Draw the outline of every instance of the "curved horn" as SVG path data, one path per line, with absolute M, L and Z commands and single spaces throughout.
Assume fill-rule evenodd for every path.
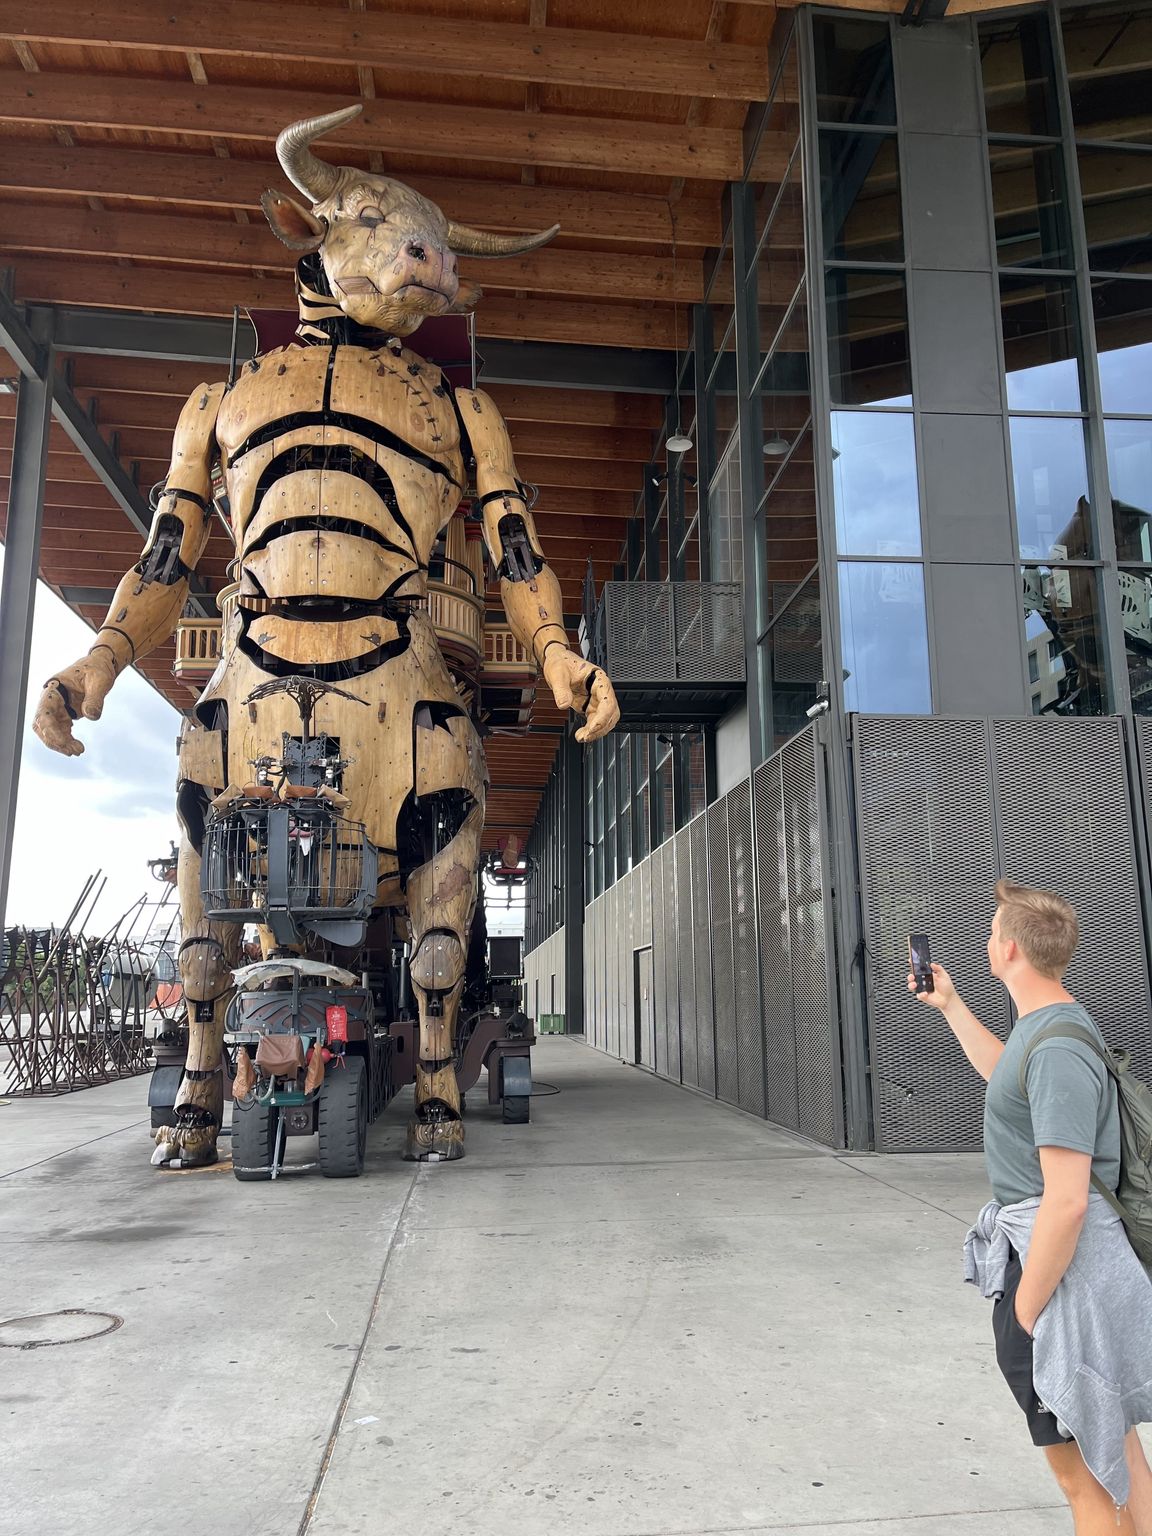
M 551 241 L 561 231 L 558 224 L 541 233 L 527 236 L 502 236 L 449 221 L 448 244 L 453 251 L 459 254 L 488 258 L 507 257 L 524 254 L 539 248 Z
M 362 105 L 356 105 L 311 119 L 302 120 L 284 129 L 276 139 L 276 153 L 283 169 L 294 185 L 312 199 L 313 205 L 322 202 L 334 191 L 340 175 L 337 169 L 313 155 L 309 146 L 313 141 L 350 121 L 361 113 Z

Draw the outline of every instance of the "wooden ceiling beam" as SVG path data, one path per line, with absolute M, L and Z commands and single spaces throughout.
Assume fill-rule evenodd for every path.
M 176 214 L 97 212 L 50 202 L 0 203 L 0 249 L 13 252 L 198 263 L 253 273 L 253 269 L 283 268 L 286 282 L 290 282 L 295 260 L 264 222 L 248 225 Z M 566 250 L 541 250 L 522 257 L 495 262 L 464 263 L 468 273 L 488 291 L 515 291 L 691 304 L 703 298 L 703 273 L 701 261 Z
M 289 274 L 269 281 L 231 272 L 209 273 L 176 268 L 110 266 L 84 260 L 27 256 L 14 258 L 15 292 L 19 302 L 39 302 L 183 314 L 231 316 L 235 304 L 250 308 L 283 309 L 291 288 Z M 576 301 L 491 297 L 481 301 L 477 314 L 477 335 L 484 337 L 671 350 L 677 341 L 673 308 Z
M 273 155 L 261 161 L 119 146 L 48 146 L 38 143 L 8 147 L 0 163 L 0 188 L 15 193 L 53 193 L 84 197 L 127 199 L 143 204 L 158 202 L 245 211 L 262 221 L 260 193 L 285 181 Z M 676 205 L 674 222 L 667 199 L 592 189 L 436 177 L 412 173 L 412 185 L 459 221 L 500 231 L 537 231 L 559 222 L 563 233 L 600 240 L 670 245 L 674 239 L 679 251 L 697 254 L 721 243 L 719 200 L 683 199 Z
M 628 174 L 728 181 L 742 175 L 742 136 L 738 130 L 692 127 L 610 118 L 547 113 L 533 114 L 483 107 L 380 98 L 363 102 L 363 115 L 326 138 L 323 153 L 337 163 L 343 146 L 369 150 L 386 145 L 395 153 L 449 159 L 459 164 L 462 158 L 513 165 L 553 166 Z M 209 141 L 215 138 L 272 142 L 289 123 L 348 106 L 357 98 L 311 90 L 188 83 L 99 74 L 0 69 L 0 121 L 80 128 L 182 134 Z M 781 174 L 793 145 L 793 135 L 780 133 L 777 157 Z
M 603 391 L 493 384 L 484 386 L 508 421 L 560 423 L 653 431 L 661 425 L 664 405 L 658 396 Z M 115 358 L 80 355 L 68 358 L 72 388 L 88 397 L 94 394 L 107 395 L 111 403 L 116 396 L 143 396 L 170 411 L 173 425 L 183 402 L 206 381 L 225 378 L 226 370 L 195 363 L 179 363 L 137 358 Z M 418 331 L 409 343 L 418 352 L 420 348 Z M 172 404 L 162 405 L 166 396 Z
M 94 49 L 192 50 L 209 61 L 213 56 L 274 61 L 304 61 L 390 72 L 402 70 L 478 79 L 491 78 L 596 89 L 747 101 L 766 100 L 769 83 L 766 49 L 712 41 L 471 20 L 435 25 L 422 15 L 332 9 L 250 0 L 238 7 L 229 0 L 199 0 L 194 10 L 171 5 L 165 0 L 133 0 L 132 6 L 102 7 L 71 0 L 53 0 L 52 5 L 32 9 L 22 0 L 0 0 L 0 34 L 28 42 L 63 43 Z

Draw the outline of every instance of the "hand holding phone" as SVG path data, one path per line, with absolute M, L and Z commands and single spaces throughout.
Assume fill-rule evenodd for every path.
M 913 934 L 908 937 L 909 960 L 910 968 L 915 984 L 915 992 L 918 994 L 935 992 L 935 985 L 928 936 L 921 934 Z

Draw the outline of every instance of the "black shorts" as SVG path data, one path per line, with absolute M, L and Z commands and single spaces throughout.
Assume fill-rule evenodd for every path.
M 1042 1447 L 1066 1444 L 1071 1437 L 1060 1434 L 1055 1416 L 1041 1405 L 1033 1381 L 1033 1341 L 1017 1320 L 1015 1309 L 1015 1299 L 1022 1273 L 1022 1264 L 1015 1250 L 1011 1250 L 1009 1263 L 1006 1270 L 1004 1295 L 994 1302 L 993 1327 L 998 1365 L 1010 1389 L 1026 1416 L 1033 1444 Z

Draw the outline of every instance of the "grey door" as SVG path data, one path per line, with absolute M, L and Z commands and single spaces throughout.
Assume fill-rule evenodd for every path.
M 634 976 L 636 1035 L 634 1047 L 635 1063 L 654 1070 L 655 1062 L 654 1035 L 655 1025 L 653 949 L 649 947 L 634 952 Z

